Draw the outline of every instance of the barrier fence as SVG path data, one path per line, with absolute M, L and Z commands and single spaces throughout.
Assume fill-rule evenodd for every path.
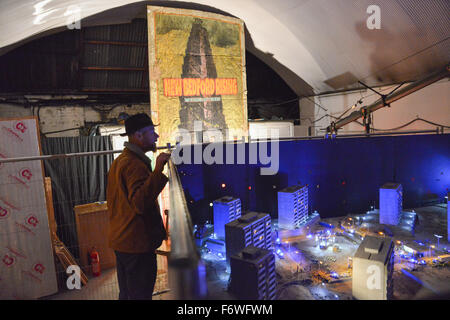
M 30 168 L 39 167 L 42 160 L 43 166 L 45 198 L 40 209 L 46 211 L 48 220 L 28 213 L 38 209 L 32 206 L 23 206 L 18 202 L 7 198 L 8 193 L 0 191 L 0 224 L 4 224 L 0 232 L 2 242 L 0 254 L 0 299 L 50 299 L 113 300 L 118 299 L 119 292 L 115 264 L 114 251 L 107 246 L 108 221 L 106 197 L 107 172 L 112 161 L 112 155 L 121 151 L 108 150 L 100 152 L 76 153 L 69 155 L 61 155 L 9 158 L 1 158 L 0 170 L 4 172 L 13 172 L 15 167 L 24 167 L 18 173 L 0 181 L 0 190 L 26 189 L 32 184 L 42 183 L 42 179 L 32 180 L 31 175 L 38 171 Z M 40 246 L 40 250 L 52 251 L 49 256 L 53 257 L 54 268 L 46 263 L 37 263 L 28 270 L 23 261 L 31 259 L 30 254 L 20 247 L 24 241 L 40 241 L 42 231 L 50 234 L 51 246 L 45 247 Z M 161 293 L 169 292 L 167 255 L 169 250 L 168 244 L 164 242 L 157 254 L 158 274 L 154 292 L 156 300 Z M 56 278 L 57 286 L 48 291 L 49 295 L 33 294 L 26 293 L 33 282 L 38 284 L 48 281 L 41 275 L 54 271 L 54 275 L 47 275 L 52 279 Z M 79 267 L 81 287 L 77 288 L 76 283 L 72 276 L 76 274 L 69 266 Z M 93 261 L 94 253 L 98 254 L 101 272 L 97 275 Z M 167 222 L 167 217 L 163 215 L 163 221 Z M 15 287 L 24 287 L 20 291 Z

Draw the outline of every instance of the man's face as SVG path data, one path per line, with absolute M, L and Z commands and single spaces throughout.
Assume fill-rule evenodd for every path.
M 159 135 L 154 131 L 154 127 L 153 126 L 149 126 L 139 130 L 141 145 L 143 151 L 147 152 L 149 151 L 156 152 L 156 143 L 158 139 Z

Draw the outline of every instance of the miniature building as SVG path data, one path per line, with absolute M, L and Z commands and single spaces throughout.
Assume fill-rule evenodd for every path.
M 241 215 L 241 203 L 240 199 L 227 196 L 221 198 L 214 201 L 213 204 L 214 233 L 216 234 L 216 238 L 225 239 L 225 224 L 230 222 L 240 217 Z
M 308 190 L 307 186 L 298 186 L 294 186 L 288 187 L 278 192 L 278 223 L 280 228 L 291 230 L 297 228 L 301 225 L 306 222 L 308 215 Z
M 269 214 L 265 213 L 249 212 L 241 217 L 225 225 L 225 232 L 226 254 L 228 260 L 232 255 L 236 254 L 246 247 L 251 245 L 257 247 L 265 249 L 271 249 L 272 245 L 271 240 L 271 219 Z
M 421 243 L 419 243 L 411 241 L 403 244 L 402 248 L 405 252 L 409 254 L 414 258 L 420 258 L 428 256 L 430 256 L 431 251 L 429 247 L 420 242 Z
M 386 183 L 381 187 L 379 193 L 380 211 L 380 224 L 398 225 L 402 211 L 402 185 L 397 183 Z
M 250 246 L 249 246 L 230 258 L 231 277 L 230 288 L 230 292 L 235 295 L 238 299 L 255 300 L 275 300 L 276 288 L 275 257 L 272 251 Z
M 362 300 L 388 300 L 392 298 L 393 292 L 393 278 L 392 278 L 394 266 L 394 244 L 391 238 L 387 237 L 381 238 L 380 237 L 366 236 L 357 250 L 353 258 L 352 294 L 354 298 Z

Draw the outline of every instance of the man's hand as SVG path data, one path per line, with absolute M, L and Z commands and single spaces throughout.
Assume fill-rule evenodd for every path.
M 156 159 L 154 171 L 157 172 L 162 172 L 166 163 L 167 163 L 170 157 L 170 153 L 162 153 L 158 155 Z

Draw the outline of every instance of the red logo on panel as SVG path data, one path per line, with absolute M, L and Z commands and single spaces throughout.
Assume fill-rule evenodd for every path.
M 10 212 L 8 208 L 6 208 L 0 204 L 0 219 L 3 219 L 8 217 Z
M 33 175 L 30 169 L 28 168 L 22 168 L 18 173 L 17 175 L 9 175 L 10 178 L 15 181 L 19 184 L 27 188 L 29 188 L 28 183 L 31 179 Z
M 32 227 L 37 227 L 37 226 L 39 222 L 39 221 L 36 216 L 32 215 L 30 215 L 26 217 L 25 222 L 28 225 Z
M 33 175 L 30 170 L 31 169 L 26 168 L 22 168 L 20 172 L 20 176 L 24 178 L 29 181 L 30 181 Z
M 7 267 L 11 267 L 16 262 L 16 258 L 13 256 L 6 254 L 5 254 L 2 259 L 3 264 L 7 266 Z
M 22 133 L 25 133 L 27 129 L 27 128 L 23 122 L 21 121 L 15 123 L 14 128 L 18 131 Z
M 33 272 L 34 271 L 40 274 L 43 274 L 45 270 L 46 269 L 42 263 L 36 263 L 33 268 Z

